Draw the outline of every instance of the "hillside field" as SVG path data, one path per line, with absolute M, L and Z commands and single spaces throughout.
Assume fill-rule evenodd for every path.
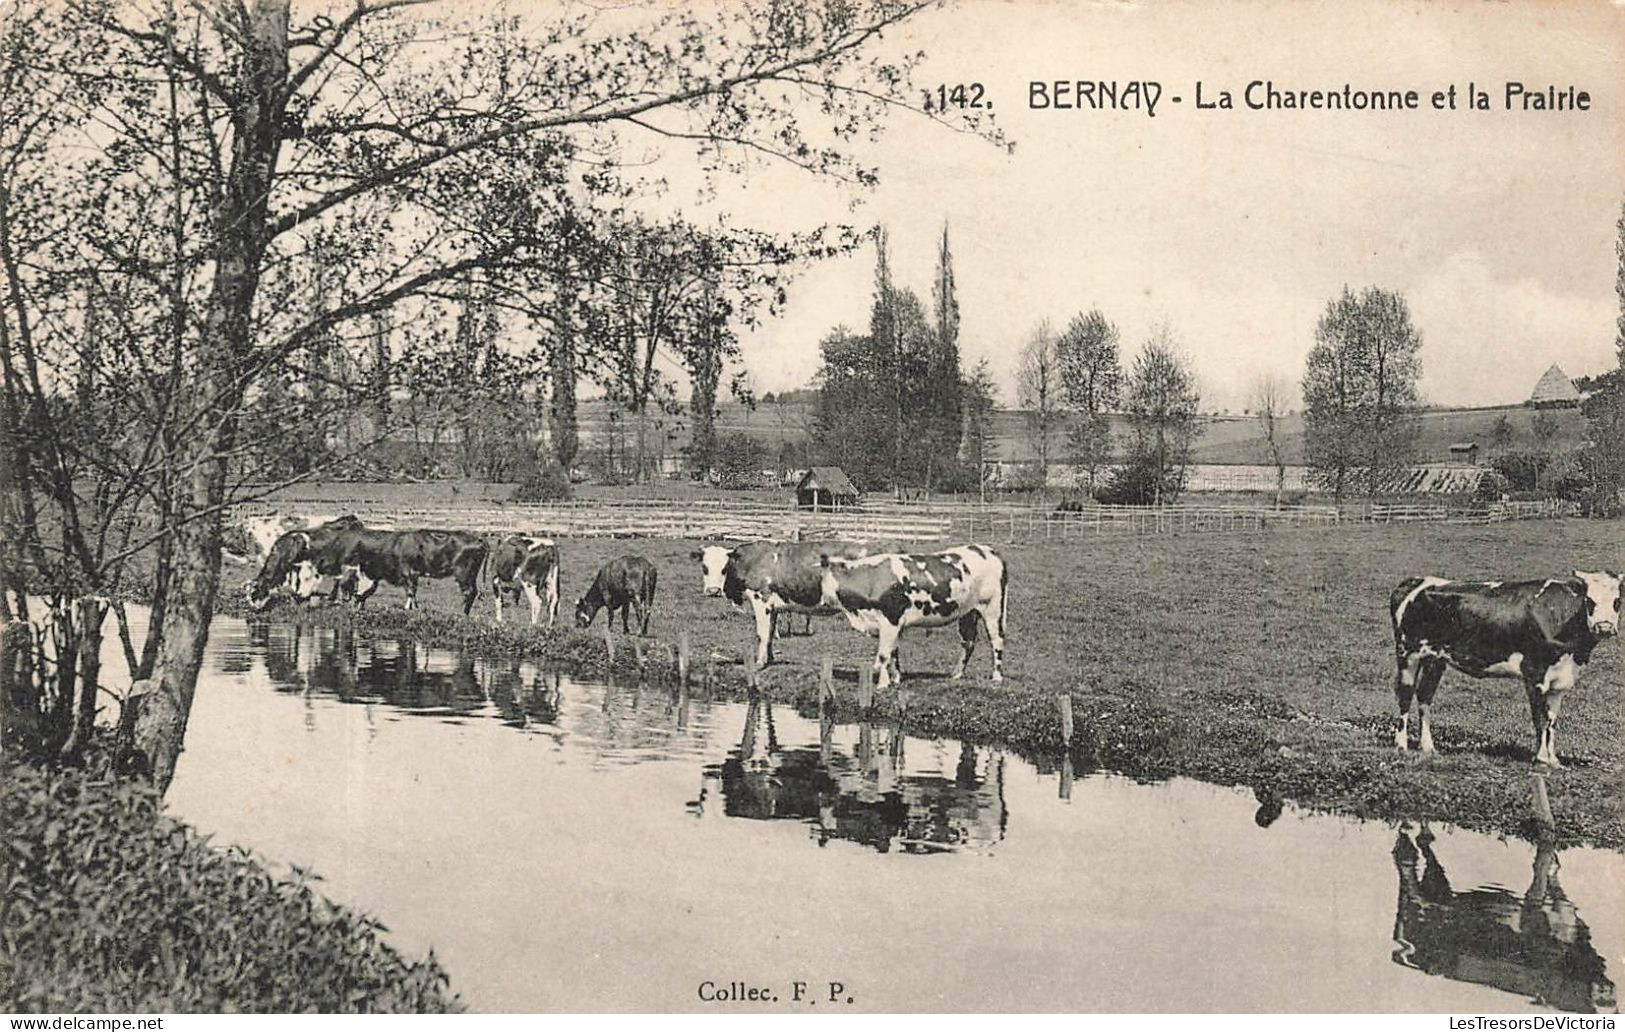
M 1522 405 L 1474 409 L 1437 409 L 1422 412 L 1418 463 L 1456 463 L 1448 449 L 1451 444 L 1474 442 L 1487 452 L 1493 426 L 1505 414 L 1514 430 L 1513 448 L 1533 447 L 1531 424 L 1535 411 Z M 814 424 L 814 408 L 809 402 L 759 402 L 754 412 L 733 400 L 722 405 L 717 425 L 719 433 L 744 433 L 764 443 L 774 455 L 780 441 L 806 439 Z M 1192 462 L 1218 464 L 1269 464 L 1270 454 L 1258 419 L 1247 415 L 1209 415 L 1201 417 L 1202 430 L 1193 451 Z M 995 415 L 995 455 L 1004 460 L 1028 460 L 1034 454 L 1027 427 L 1028 414 L 1021 410 L 999 410 Z M 1285 461 L 1292 466 L 1304 463 L 1304 428 L 1302 415 L 1296 413 L 1279 419 Z M 1551 409 L 1559 425 L 1557 448 L 1565 450 L 1582 445 L 1587 421 L 1578 409 Z M 604 439 L 608 424 L 606 403 L 592 400 L 582 404 L 581 427 L 584 444 L 592 448 Z M 686 419 L 668 416 L 661 433 L 670 433 L 669 450 L 688 444 Z M 1113 428 L 1114 440 L 1124 447 L 1129 431 L 1125 420 L 1116 419 Z M 1056 455 L 1064 454 L 1064 434 L 1058 434 L 1054 446 Z

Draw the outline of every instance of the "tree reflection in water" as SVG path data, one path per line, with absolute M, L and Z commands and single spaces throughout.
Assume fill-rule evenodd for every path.
M 836 839 L 856 842 L 885 853 L 896 847 L 913 854 L 988 847 L 1002 840 L 1008 818 L 1003 795 L 1004 756 L 990 751 L 983 765 L 974 746 L 962 744 L 952 778 L 933 772 L 909 772 L 906 763 L 906 738 L 900 725 L 880 727 L 866 721 L 857 726 L 857 741 L 845 752 L 834 745 L 834 724 L 827 714 L 821 719 L 819 746 L 782 748 L 778 741 L 770 702 L 750 701 L 739 746 L 724 760 L 704 767 L 700 798 L 689 805 L 697 815 L 720 794 L 725 815 L 758 820 L 788 819 L 806 822 L 819 846 Z
M 1589 929 L 1559 885 L 1557 851 L 1550 836 L 1543 836 L 1534 849 L 1531 883 L 1522 896 L 1494 885 L 1455 891 L 1433 849 L 1435 838 L 1424 822 L 1414 840 L 1408 828 L 1401 828 L 1392 851 L 1399 879 L 1393 962 L 1446 978 L 1499 988 L 1566 1011 L 1588 1013 L 1615 1009 L 1615 984 L 1605 976 L 1606 963 L 1593 945 Z

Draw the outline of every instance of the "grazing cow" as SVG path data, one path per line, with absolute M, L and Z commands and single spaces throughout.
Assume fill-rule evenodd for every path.
M 691 554 L 702 566 L 704 594 L 725 597 L 737 608 L 749 604 L 756 621 L 758 641 L 756 664 L 761 667 L 773 662 L 772 642 L 780 613 L 835 615 L 839 609 L 823 604 L 821 557 L 825 554 L 847 560 L 868 554 L 866 546 L 829 543 L 783 542 L 750 542 L 731 549 L 710 545 Z
M 359 519 L 351 514 L 307 530 L 291 530 L 278 535 L 266 550 L 266 557 L 256 578 L 246 586 L 246 595 L 251 606 L 256 609 L 263 608 L 276 593 L 285 593 L 306 600 L 315 593 L 320 579 L 313 557 L 328 550 L 337 540 L 347 540 L 352 533 L 366 529 Z
M 511 535 L 501 540 L 490 555 L 491 585 L 494 598 L 496 623 L 502 623 L 505 595 L 512 594 L 516 597 L 522 591 L 529 602 L 532 626 L 539 624 L 543 596 L 545 592 L 549 628 L 555 623 L 559 597 L 559 554 L 555 542 L 545 538 L 523 535 Z
M 588 590 L 576 605 L 576 623 L 583 630 L 590 625 L 600 608 L 608 608 L 607 620 L 611 626 L 617 609 L 621 613 L 623 632 L 629 632 L 628 619 L 633 610 L 640 627 L 640 634 L 646 636 L 656 591 L 657 569 L 641 556 L 630 555 L 611 560 L 600 569 Z
M 1420 750 L 1433 752 L 1429 713 L 1436 688 L 1447 664 L 1473 677 L 1520 677 L 1525 684 L 1535 737 L 1534 760 L 1559 767 L 1554 735 L 1564 692 L 1574 685 L 1579 667 L 1587 662 L 1600 637 L 1617 632 L 1621 576 L 1613 572 L 1575 572 L 1571 578 L 1517 581 L 1455 582 L 1433 577 L 1413 578 L 1401 583 L 1391 595 L 1390 606 L 1397 661 L 1395 692 L 1400 713 L 1394 746 L 1402 751 L 1408 747 L 1408 714 L 1414 693 L 1420 722 Z
M 882 554 L 849 560 L 824 557 L 821 588 L 824 605 L 840 608 L 854 628 L 879 637 L 875 666 L 878 688 L 901 678 L 897 665 L 897 641 L 907 627 L 958 624 L 964 650 L 952 677 L 961 678 L 976 644 L 978 622 L 987 626 L 993 653 L 992 681 L 1001 682 L 1008 573 L 1003 558 L 987 546 L 970 544 L 931 554 Z
M 488 550 L 484 541 L 472 534 L 440 530 L 389 531 L 369 529 L 353 517 L 346 517 L 310 531 L 295 531 L 279 538 L 259 575 L 247 588 L 251 604 L 262 608 L 276 588 L 294 577 L 297 582 L 296 595 L 307 598 L 318 578 L 338 578 L 338 594 L 351 593 L 363 604 L 382 582 L 397 585 L 407 591 L 406 609 L 415 608 L 418 583 L 422 577 L 455 579 L 463 594 L 465 615 L 470 611 L 478 592 L 478 577 Z

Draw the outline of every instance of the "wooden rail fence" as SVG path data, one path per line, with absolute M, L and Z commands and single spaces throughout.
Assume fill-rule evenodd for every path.
M 819 512 L 729 500 L 572 503 L 477 505 L 439 503 L 416 506 L 365 502 L 342 506 L 323 501 L 283 498 L 241 507 L 242 517 L 275 512 L 334 515 L 350 511 L 367 523 L 384 528 L 433 527 L 485 534 L 544 533 L 567 537 L 659 537 L 722 540 L 777 539 L 891 539 L 926 542 L 1064 540 L 1111 533 L 1139 534 L 1241 532 L 1310 526 L 1429 523 L 1478 524 L 1577 515 L 1577 504 L 1562 501 L 1500 502 L 1465 508 L 1418 504 L 1290 507 L 1179 504 L 1158 507 L 1090 505 L 1066 512 L 1018 506 L 867 504 L 861 508 Z

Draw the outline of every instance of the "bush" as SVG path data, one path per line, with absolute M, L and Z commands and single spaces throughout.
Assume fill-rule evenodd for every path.
M 1494 469 L 1487 469 L 1482 472 L 1474 493 L 1475 500 L 1483 502 L 1493 502 L 1501 500 L 1503 496 L 1510 494 L 1512 487 L 1507 477 Z
M 0 915 L 0 1008 L 13 1012 L 443 1012 L 462 1009 L 434 957 L 411 963 L 378 938 L 383 926 L 317 895 L 303 875 L 277 879 L 247 852 L 215 849 L 189 828 L 163 815 L 159 793 L 147 784 L 79 770 L 46 771 L 13 764 L 0 771 L 0 818 L 6 903 Z
M 533 464 L 521 481 L 513 496 L 513 500 L 519 502 L 548 502 L 569 500 L 572 494 L 572 485 L 566 470 L 555 461 L 549 461 L 544 464 Z
M 1149 456 L 1132 457 L 1125 465 L 1113 469 L 1104 487 L 1096 493 L 1098 500 L 1107 504 L 1151 505 L 1157 502 L 1160 477 L 1161 502 L 1173 502 L 1184 488 L 1184 470 L 1175 466 L 1161 471 Z
M 1547 460 L 1543 454 L 1530 451 L 1506 451 L 1493 457 L 1489 466 L 1507 482 L 1509 492 L 1535 491 Z

